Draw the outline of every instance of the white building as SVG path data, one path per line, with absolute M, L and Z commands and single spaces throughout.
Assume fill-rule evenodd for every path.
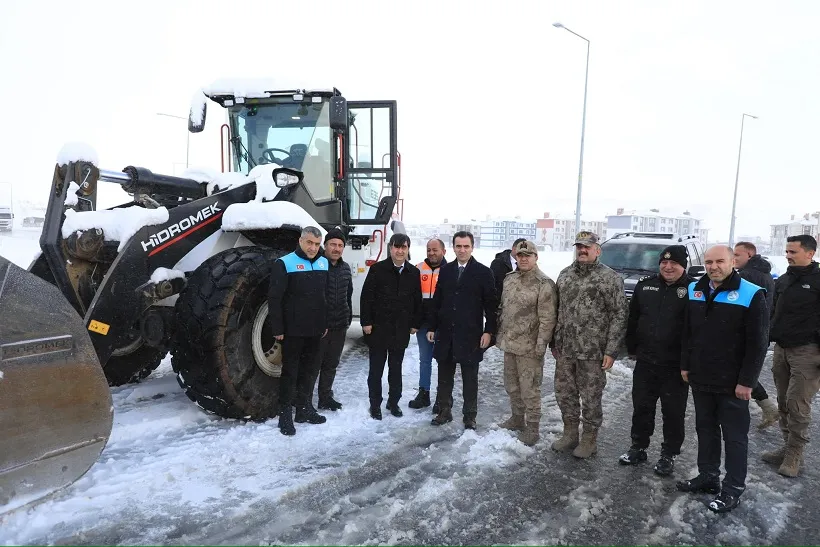
M 515 240 L 521 238 L 529 239 L 534 241 L 536 237 L 536 224 L 534 220 L 521 219 L 519 216 L 514 218 L 504 218 L 488 219 L 480 222 L 480 246 L 486 248 L 510 248 Z
M 466 220 L 463 219 L 455 221 L 451 221 L 445 218 L 441 224 L 437 225 L 437 231 L 430 237 L 436 237 L 444 241 L 447 248 L 451 248 L 453 235 L 460 231 L 466 231 L 472 233 L 475 241 L 474 246 L 479 247 L 481 236 L 481 227 L 479 221 L 474 219 Z
M 536 225 L 536 235 L 534 241 L 540 248 L 558 251 L 564 251 L 570 249 L 574 244 L 576 232 L 580 231 L 575 229 L 575 218 L 551 217 L 549 212 L 545 212 L 542 218 L 537 220 Z M 606 230 L 606 221 L 590 220 L 581 219 L 581 230 L 591 231 L 603 238 Z
M 795 220 L 795 215 L 791 215 L 791 219 L 783 223 L 771 225 L 771 246 L 770 253 L 775 256 L 784 254 L 788 237 L 805 234 L 813 236 L 817 239 L 820 235 L 820 212 L 812 214 L 806 214 L 801 218 Z
M 708 230 L 703 227 L 701 219 L 694 218 L 688 211 L 684 211 L 682 215 L 663 213 L 658 209 L 651 209 L 647 211 L 626 211 L 620 207 L 615 215 L 607 216 L 606 240 L 620 233 L 629 232 L 643 232 L 689 234 L 697 235 L 704 245 L 708 242 Z

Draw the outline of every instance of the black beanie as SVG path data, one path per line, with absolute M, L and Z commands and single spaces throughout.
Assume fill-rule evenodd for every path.
M 329 230 L 324 238 L 324 242 L 327 243 L 331 239 L 339 239 L 346 244 L 346 238 L 344 234 L 341 230 L 337 228 L 332 228 L 334 229 Z
M 659 259 L 659 263 L 664 260 L 671 260 L 681 265 L 686 271 L 688 260 L 688 254 L 685 246 L 679 245 L 673 245 L 665 248 L 660 254 Z

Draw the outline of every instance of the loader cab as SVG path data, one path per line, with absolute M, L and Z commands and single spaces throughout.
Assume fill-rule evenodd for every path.
M 277 198 L 293 202 L 310 212 L 322 225 L 385 225 L 391 220 L 399 193 L 399 170 L 396 131 L 396 101 L 348 102 L 337 89 L 312 91 L 306 90 L 244 92 L 255 97 L 242 97 L 231 92 L 210 93 L 209 97 L 227 110 L 228 121 L 222 128 L 223 148 L 223 169 L 247 174 L 257 165 L 274 164 L 301 170 L 305 180 L 295 188 L 284 188 Z M 189 128 L 196 133 L 204 127 L 204 102 L 201 119 L 194 119 L 193 109 Z

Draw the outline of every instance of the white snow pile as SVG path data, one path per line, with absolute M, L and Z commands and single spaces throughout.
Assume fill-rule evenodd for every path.
M 91 146 L 82 142 L 68 142 L 63 145 L 57 156 L 57 161 L 58 165 L 67 165 L 72 162 L 84 161 L 89 162 L 96 166 L 99 165 L 98 155 L 95 149 Z
M 207 167 L 194 167 L 186 169 L 181 176 L 207 184 L 207 192 L 209 196 L 216 192 L 221 192 L 230 188 L 256 182 L 257 186 L 257 200 L 271 200 L 275 198 L 279 190 L 275 185 L 272 176 L 273 170 L 281 167 L 280 165 L 271 163 L 254 167 L 247 175 L 237 172 L 227 172 L 223 173 Z
M 207 96 L 226 95 L 231 95 L 235 97 L 256 98 L 263 98 L 268 97 L 270 91 L 296 90 L 329 91 L 333 91 L 326 84 L 312 85 L 304 80 L 297 83 L 279 81 L 268 78 L 221 78 L 202 89 Z
M 167 208 L 148 209 L 136 206 L 107 210 L 77 212 L 70 209 L 65 212 L 66 217 L 62 227 L 62 237 L 68 238 L 72 232 L 89 230 L 97 228 L 103 230 L 105 241 L 119 241 L 118 253 L 123 250 L 132 236 L 143 227 L 153 225 L 161 224 L 168 221 L 169 215 Z
M 77 193 L 80 189 L 79 185 L 76 182 L 72 181 L 69 184 L 64 203 L 67 207 L 72 207 L 76 206 L 78 202 L 78 198 Z
M 207 96 L 224 95 L 232 95 L 236 97 L 257 98 L 265 98 L 270 95 L 266 92 L 277 90 L 277 86 L 274 81 L 268 78 L 221 78 L 216 80 L 209 86 L 203 87 L 203 91 Z
M 282 201 L 272 202 L 254 202 L 234 204 L 227 207 L 223 216 L 222 231 L 238 231 L 248 229 L 276 229 L 288 224 L 302 228 L 309 226 L 318 227 L 324 238 L 326 232 L 313 217 L 296 204 Z
M 201 88 L 192 97 L 189 116 L 191 121 L 198 126 L 202 126 L 204 122 L 204 114 L 207 107 L 207 97 Z
M 185 274 L 183 271 L 161 267 L 159 267 L 151 274 L 150 281 L 155 284 L 163 281 L 170 280 L 178 278 L 185 278 Z
M 255 200 L 248 203 L 235 203 L 226 208 L 222 221 L 222 231 L 238 231 L 248 229 L 276 229 L 286 224 L 300 227 L 315 226 L 325 235 L 325 230 L 321 228 L 316 220 L 299 206 L 288 202 L 272 202 L 280 191 L 273 179 L 273 171 L 282 166 L 272 163 L 255 166 L 247 175 L 235 172 L 223 173 L 207 168 L 196 167 L 185 170 L 181 176 L 208 184 L 208 194 L 212 195 L 216 189 L 220 192 L 239 186 L 255 182 L 257 190 Z

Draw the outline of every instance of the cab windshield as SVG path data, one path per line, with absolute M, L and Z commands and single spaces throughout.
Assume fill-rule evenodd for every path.
M 667 246 L 663 244 L 633 243 L 612 243 L 603 245 L 600 262 L 616 270 L 625 270 L 629 269 L 653 272 L 657 271 L 658 267 L 658 259 L 660 252 Z
M 273 163 L 303 171 L 305 185 L 316 203 L 333 199 L 333 181 L 331 148 L 332 136 L 329 120 L 329 106 L 326 98 L 321 98 L 321 102 L 304 101 L 296 102 L 288 98 L 276 103 L 235 105 L 229 111 L 232 139 L 234 170 L 247 174 L 254 166 Z

